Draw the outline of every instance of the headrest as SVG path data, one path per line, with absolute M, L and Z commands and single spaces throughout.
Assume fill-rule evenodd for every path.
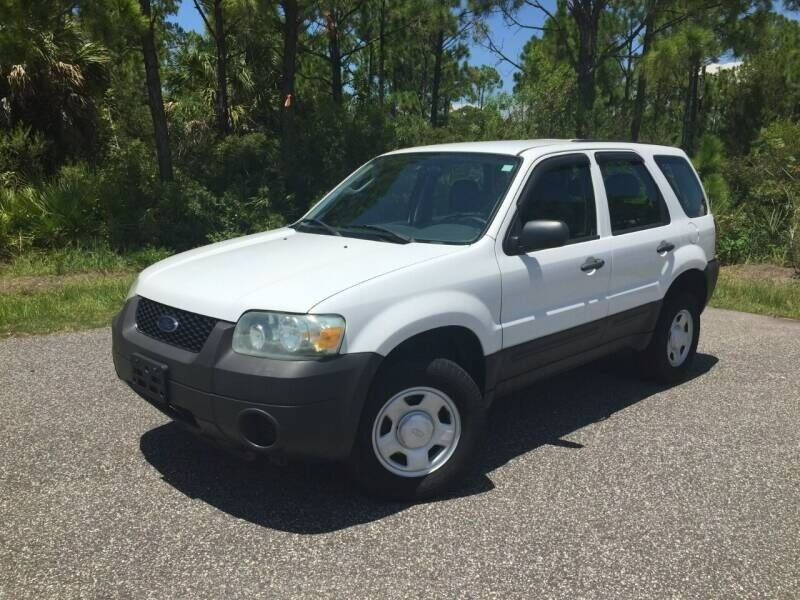
M 454 182 L 450 188 L 449 197 L 449 202 L 451 209 L 456 209 L 460 211 L 473 212 L 480 211 L 482 207 L 481 196 L 481 192 L 477 183 L 471 179 L 462 179 Z
M 580 177 L 570 177 L 568 184 L 568 193 L 570 197 L 577 198 L 582 198 L 584 195 L 584 191 L 582 183 Z
M 640 181 L 635 176 L 629 173 L 616 173 L 605 179 L 605 185 L 609 197 L 636 197 L 641 195 Z

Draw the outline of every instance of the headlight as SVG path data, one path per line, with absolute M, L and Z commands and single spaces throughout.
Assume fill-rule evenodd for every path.
M 345 320 L 339 315 L 309 315 L 252 311 L 244 314 L 239 320 L 234 330 L 232 347 L 235 352 L 248 355 L 280 359 L 314 359 L 337 354 L 341 346 L 345 329 Z

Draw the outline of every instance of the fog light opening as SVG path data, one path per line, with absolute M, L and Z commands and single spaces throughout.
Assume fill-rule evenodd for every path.
M 274 419 L 264 412 L 256 409 L 248 409 L 239 414 L 238 425 L 240 434 L 247 443 L 256 448 L 269 448 L 275 443 L 277 436 L 277 428 Z

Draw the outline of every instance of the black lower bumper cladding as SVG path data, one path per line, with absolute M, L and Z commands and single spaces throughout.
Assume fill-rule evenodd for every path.
M 145 400 L 192 431 L 229 447 L 254 453 L 333 459 L 346 458 L 353 444 L 362 408 L 372 379 L 381 361 L 380 355 L 372 353 L 346 354 L 318 361 L 286 361 L 239 355 L 231 349 L 234 323 L 218 321 L 197 353 L 160 341 L 139 331 L 136 324 L 136 314 L 139 297 L 132 297 L 112 322 L 113 358 L 117 375 Z
M 720 267 L 718 260 L 715 258 L 708 261 L 708 263 L 704 272 L 706 283 L 706 300 L 705 305 L 710 300 L 715 289 L 719 274 Z

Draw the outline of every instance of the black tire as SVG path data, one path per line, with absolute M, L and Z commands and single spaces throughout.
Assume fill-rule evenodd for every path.
M 487 412 L 483 397 L 477 385 L 467 372 L 454 362 L 443 358 L 436 358 L 425 363 L 413 362 L 400 362 L 379 373 L 373 385 L 363 410 L 355 444 L 348 462 L 349 469 L 356 482 L 370 495 L 389 500 L 413 501 L 430 498 L 451 490 L 465 478 L 473 464 L 473 457 L 484 429 Z M 375 421 L 384 405 L 399 392 L 415 387 L 427 387 L 444 392 L 457 407 L 460 420 L 460 437 L 451 456 L 433 472 L 420 477 L 400 476 L 389 471 L 379 460 L 373 447 L 373 428 Z
M 688 292 L 678 292 L 667 297 L 662 307 L 651 341 L 647 347 L 640 355 L 640 363 L 645 374 L 662 383 L 674 383 L 684 380 L 695 357 L 700 331 L 700 307 L 696 296 Z M 693 333 L 687 354 L 681 365 L 675 366 L 670 362 L 670 352 L 668 348 L 668 342 L 673 321 L 679 312 L 686 310 L 691 316 Z

